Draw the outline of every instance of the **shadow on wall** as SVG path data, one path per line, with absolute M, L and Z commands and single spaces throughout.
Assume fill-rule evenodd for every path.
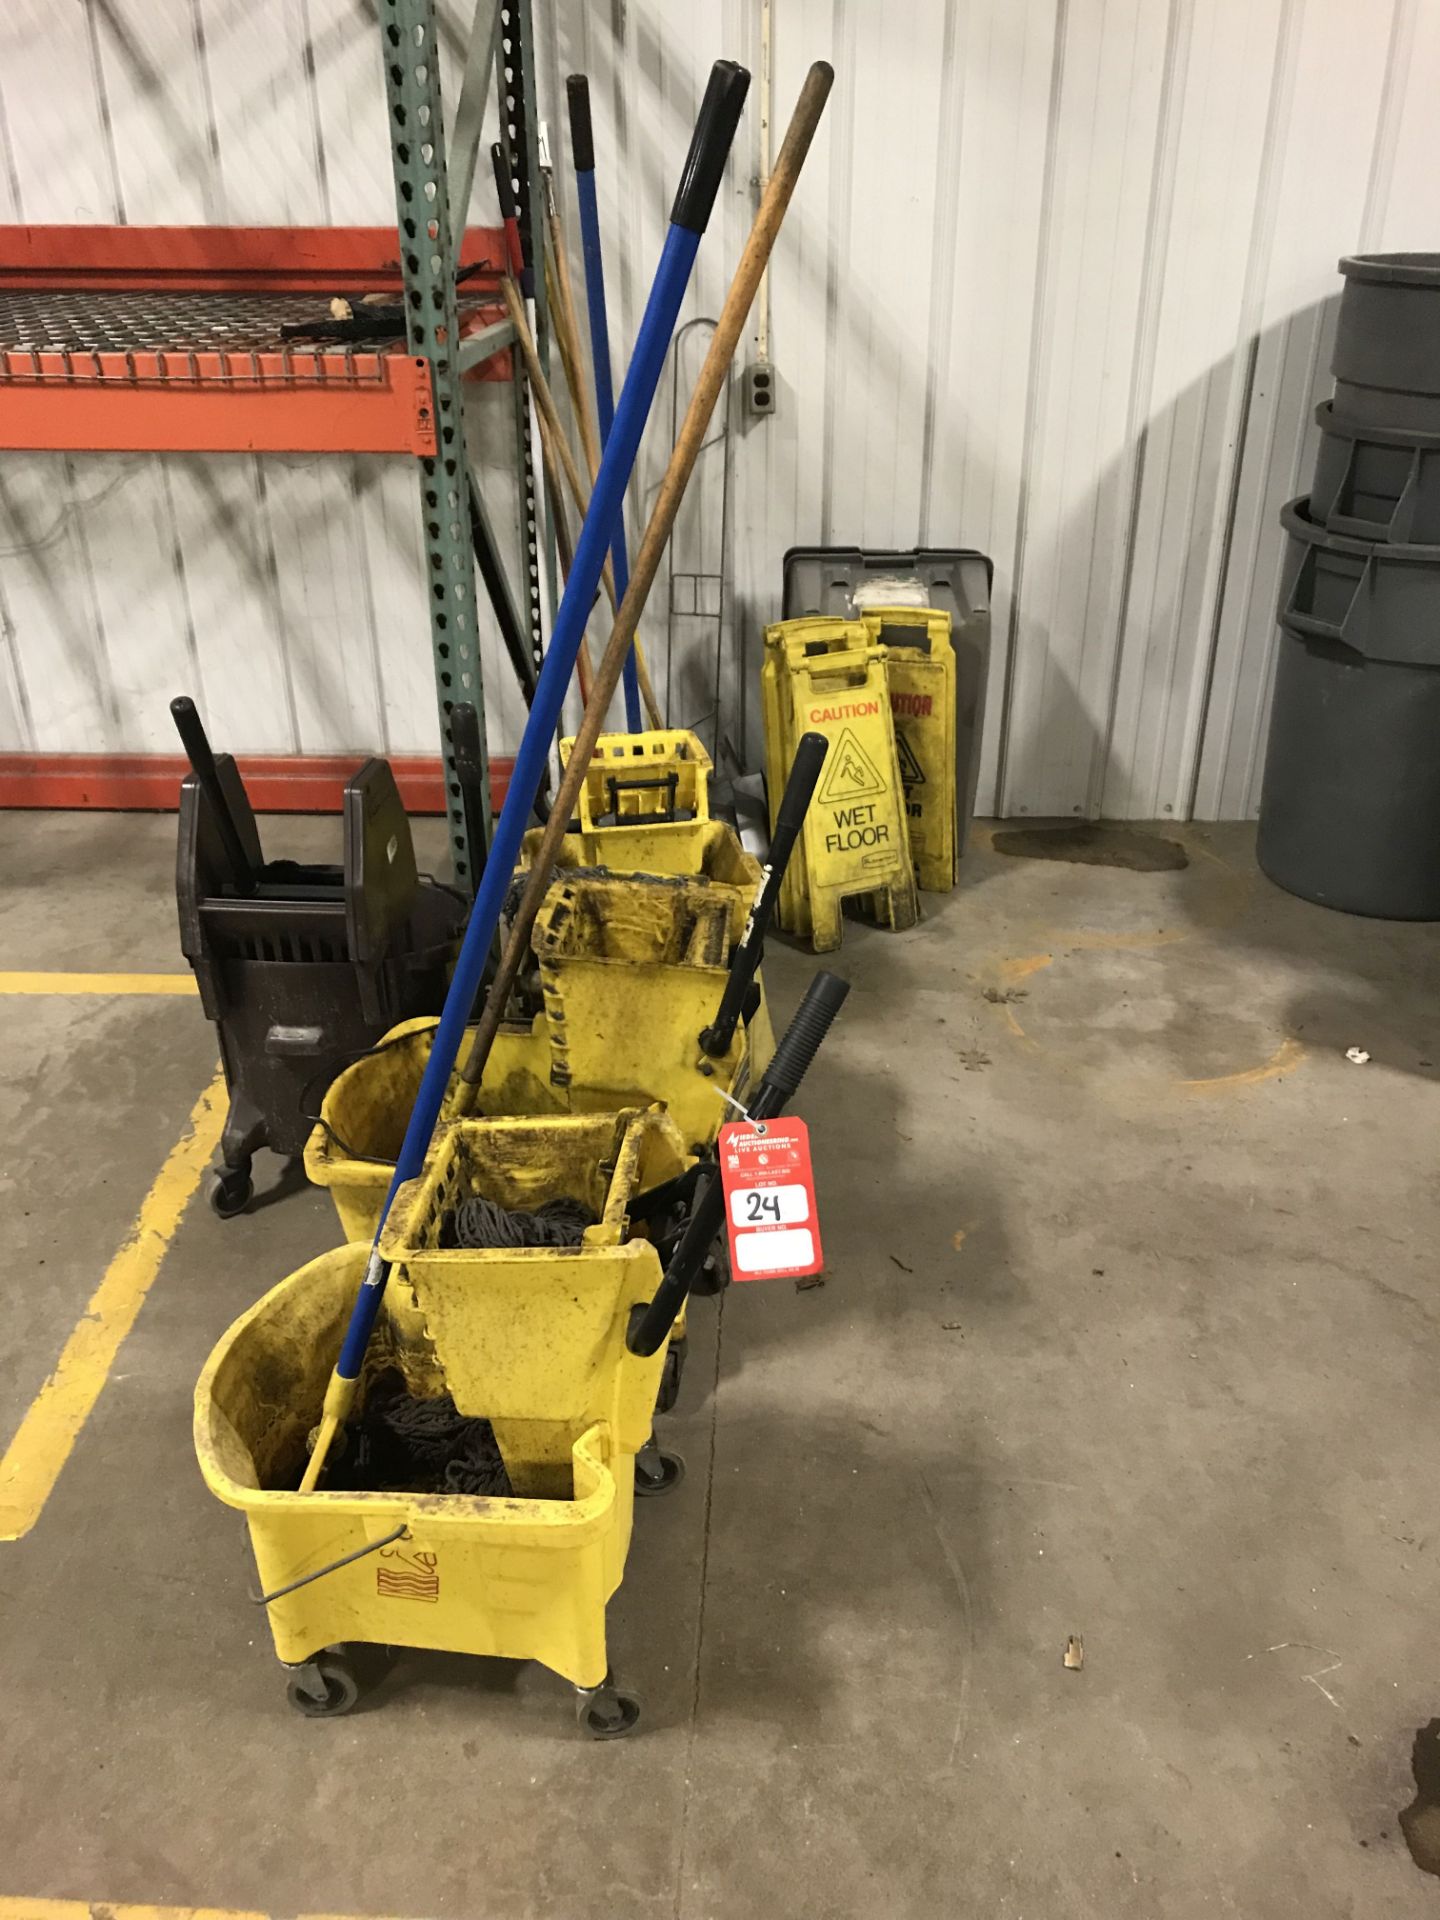
M 1254 811 L 1267 720 L 1278 586 L 1284 545 L 1279 506 L 1308 486 L 1316 435 L 1313 408 L 1327 393 L 1337 296 L 1297 310 L 1236 347 L 1125 433 L 1124 447 L 1072 504 L 1064 500 L 1041 447 L 1020 485 L 1016 579 L 1009 603 L 999 555 L 989 727 L 998 733 L 998 811 L 1008 815 L 1132 819 L 1243 816 Z
M 1007 814 L 1184 818 L 1198 795 L 1202 813 L 1243 813 L 1254 791 L 1272 650 L 1271 606 L 1282 541 L 1275 519 L 1281 499 L 1298 490 L 1314 395 L 1325 387 L 1330 301 L 1298 311 L 1216 362 L 1153 412 L 1138 377 L 1128 402 L 1114 390 L 1131 378 L 1131 366 L 1082 369 L 1097 393 L 1068 395 L 1048 369 L 1049 339 L 1035 343 L 1032 428 L 999 441 L 979 431 L 995 402 L 958 367 L 937 393 L 936 447 L 964 447 L 966 500 L 1019 500 L 1013 523 L 992 530 L 960 522 L 958 474 L 940 470 L 927 501 L 932 542 L 991 546 L 998 571 L 988 726 Z M 608 192 L 657 234 L 673 189 L 678 140 L 666 77 L 693 64 L 680 32 L 659 8 L 590 16 L 565 8 L 540 34 L 553 99 L 568 67 L 589 65 L 612 156 Z M 870 366 L 872 313 L 848 288 L 849 260 L 836 286 L 822 193 L 798 198 L 783 238 L 795 308 L 786 325 L 833 310 L 831 350 L 846 367 Z M 781 581 L 732 597 L 720 670 L 720 725 L 751 766 L 761 762 L 758 685 L 762 625 L 779 611 Z M 372 682 L 387 699 L 380 656 L 351 689 L 329 656 L 295 636 L 283 680 L 291 712 L 369 715 Z M 676 719 L 702 719 L 715 706 L 716 663 L 708 620 L 682 616 L 670 673 Z M 735 383 L 730 394 L 736 453 L 757 474 L 798 420 L 818 415 L 816 396 L 798 393 L 780 365 L 778 420 L 747 418 Z M 276 584 L 268 533 L 241 525 L 235 564 L 287 657 L 282 610 L 304 599 L 297 585 Z M 174 95 L 110 0 L 97 13 L 104 45 L 172 128 Z M 618 314 L 637 309 L 652 264 L 646 244 L 618 248 L 610 269 L 617 366 L 626 350 Z M 707 289 L 727 280 L 750 196 L 737 195 L 702 256 Z M 60 650 L 88 669 L 98 641 L 69 593 L 53 595 Z M 326 502 L 311 494 L 284 511 L 288 549 L 305 540 L 325 548 Z M 687 503 L 678 537 L 707 550 L 713 486 L 705 479 Z M 835 524 L 836 540 L 910 545 L 920 527 Z M 858 456 L 850 409 L 830 415 L 831 465 L 842 475 Z M 340 32 L 373 31 L 374 0 L 357 0 L 352 15 L 324 34 L 316 58 L 333 59 Z M 1174 379 L 1169 301 L 1158 301 L 1155 386 Z M 200 487 L 202 516 L 235 541 L 233 500 Z M 647 445 L 645 478 L 662 465 L 669 426 L 663 389 Z M 662 575 L 642 629 L 657 656 L 667 616 Z M 426 681 L 422 614 L 404 656 L 405 678 Z M 1085 457 L 1091 434 L 1121 449 L 1098 475 Z M 820 526 L 776 529 L 775 542 L 817 539 Z M 358 531 L 342 530 L 334 573 L 340 578 Z M 754 65 L 749 19 L 731 50 Z M 449 15 L 442 16 L 451 68 L 457 48 Z M 408 562 L 399 551 L 379 563 L 397 576 Z M 819 461 L 822 449 L 810 444 L 795 457 Z M 104 661 L 92 669 L 109 696 Z M 1071 424 L 1077 456 L 1067 471 Z
M 989 547 L 996 571 L 986 766 L 998 763 L 999 812 L 1011 815 L 1132 818 L 1239 817 L 1254 810 L 1268 709 L 1274 601 L 1284 543 L 1277 519 L 1281 502 L 1308 487 L 1315 403 L 1330 390 L 1329 359 L 1338 294 L 1304 306 L 1246 338 L 1151 410 L 1133 396 L 1126 420 L 1103 395 L 1090 410 L 1042 385 L 1032 404 L 1033 439 L 1022 434 L 983 472 L 982 432 L 967 445 L 967 420 L 983 418 L 984 397 L 967 392 L 963 374 L 938 398 L 937 445 L 964 445 L 966 499 L 1016 499 L 1014 524 L 990 530 L 950 516 L 961 478 L 936 474 L 928 508 L 931 543 Z M 736 606 L 746 689 L 760 670 L 763 626 L 779 615 L 781 583 L 778 576 Z M 838 524 L 836 544 L 915 545 L 919 526 Z M 858 454 L 861 426 L 853 409 L 835 419 L 837 470 Z M 732 729 L 753 761 L 761 748 L 753 700 Z M 1086 440 L 1111 439 L 1119 451 L 1091 477 L 1085 471 Z M 793 423 L 800 400 L 781 372 L 781 415 Z M 741 420 L 742 445 L 773 428 L 763 420 Z M 1163 336 L 1154 386 L 1167 383 Z M 815 541 L 820 527 L 799 527 L 792 538 Z M 847 335 L 862 367 L 869 349 Z

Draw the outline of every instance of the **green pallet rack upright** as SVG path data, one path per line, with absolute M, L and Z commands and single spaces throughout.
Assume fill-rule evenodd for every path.
M 449 733 L 453 704 L 465 700 L 477 709 L 484 756 L 484 693 L 480 658 L 471 508 L 487 521 L 485 505 L 472 484 L 465 448 L 462 375 L 514 337 L 504 320 L 461 342 L 456 309 L 456 240 L 465 227 L 485 104 L 494 73 L 505 149 L 519 199 L 522 240 L 541 233 L 538 214 L 539 173 L 530 0 L 477 0 L 464 63 L 454 139 L 447 157 L 440 78 L 441 51 L 434 0 L 382 0 L 380 18 L 409 348 L 429 368 L 438 444 L 435 456 L 421 458 L 421 501 L 431 634 L 452 859 L 456 880 L 468 888 L 486 850 L 469 847 L 462 792 Z M 528 389 L 518 377 L 514 383 L 525 592 L 519 602 L 537 669 L 542 649 L 540 570 L 543 566 L 554 605 L 554 549 L 545 535 L 531 450 Z M 536 274 L 537 346 L 548 368 L 548 326 L 542 274 Z M 486 844 L 491 826 L 487 765 L 481 786 Z M 452 169 L 460 189 L 453 204 L 447 186 Z

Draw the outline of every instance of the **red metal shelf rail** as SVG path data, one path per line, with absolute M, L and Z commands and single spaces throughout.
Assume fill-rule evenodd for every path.
M 404 297 L 394 228 L 173 228 L 0 226 L 0 446 L 2 450 L 399 453 L 433 457 L 437 444 L 427 363 L 408 354 L 404 338 L 356 346 L 281 340 L 282 324 L 329 319 L 331 298 Z M 469 228 L 459 265 L 479 267 L 460 287 L 460 338 L 479 333 L 501 319 L 497 290 L 505 240 L 500 229 Z M 472 370 L 472 378 L 509 378 L 509 350 L 501 350 Z
M 40 754 L 0 753 L 0 809 L 39 809 L 174 812 L 177 806 L 181 781 L 190 768 L 181 756 L 138 754 Z M 345 783 L 361 763 L 365 755 L 242 755 L 237 758 L 252 805 L 257 812 L 329 813 L 339 811 Z M 438 757 L 391 756 L 390 763 L 408 813 L 440 815 L 446 811 L 443 766 Z M 497 811 L 503 802 L 513 761 L 499 756 L 490 759 L 491 804 Z

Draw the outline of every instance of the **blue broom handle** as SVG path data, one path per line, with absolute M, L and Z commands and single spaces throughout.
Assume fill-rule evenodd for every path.
M 421 1173 L 493 940 L 601 572 L 617 514 L 663 368 L 665 357 L 738 121 L 750 76 L 733 62 L 720 61 L 713 67 L 650 293 L 595 484 L 486 863 L 432 1047 L 382 1210 L 364 1279 L 353 1309 L 336 1370 L 346 1380 L 358 1379 L 390 1268 L 377 1251 L 385 1221 L 399 1187 Z
M 593 170 L 577 170 L 576 175 L 588 315 L 594 365 L 597 414 L 601 435 L 607 437 L 613 420 L 614 403 L 603 262 L 599 224 L 596 177 Z
M 579 209 L 587 309 L 593 363 L 597 419 L 601 450 L 607 446 L 614 416 L 613 385 L 588 86 L 587 76 L 577 74 L 567 77 L 571 147 Z M 623 663 L 623 691 L 627 730 L 638 732 L 643 726 L 636 663 L 630 648 Z M 623 506 L 616 521 L 611 552 L 617 605 L 622 604 L 628 581 L 628 561 Z

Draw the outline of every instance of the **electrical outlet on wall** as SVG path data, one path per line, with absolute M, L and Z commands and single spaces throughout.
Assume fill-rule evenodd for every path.
M 771 414 L 776 410 L 776 382 L 773 369 L 769 361 L 753 363 L 745 368 L 744 375 L 745 406 L 748 412 L 754 415 Z

